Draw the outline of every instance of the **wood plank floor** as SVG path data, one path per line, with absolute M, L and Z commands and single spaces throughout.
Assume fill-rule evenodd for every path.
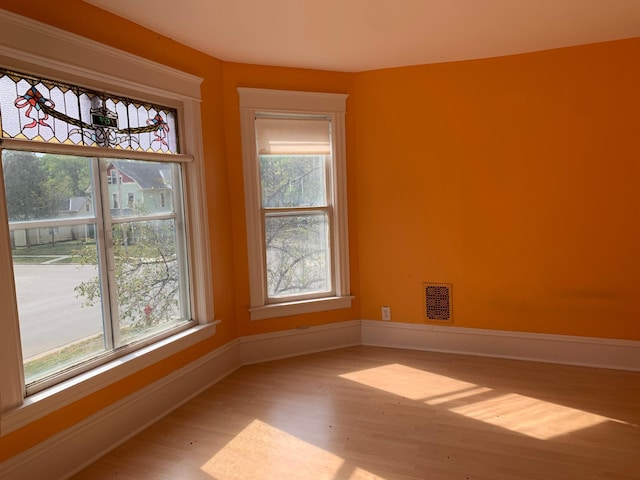
M 421 479 L 501 480 L 505 479 L 618 480 L 640 479 L 640 373 L 372 347 L 354 347 L 243 367 L 72 478 L 76 480 L 118 479 L 123 480 L 332 479 Z

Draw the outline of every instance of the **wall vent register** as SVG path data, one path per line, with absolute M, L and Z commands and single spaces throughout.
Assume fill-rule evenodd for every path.
M 451 284 L 424 283 L 424 319 L 427 321 L 446 322 L 448 323 L 452 322 L 451 293 Z

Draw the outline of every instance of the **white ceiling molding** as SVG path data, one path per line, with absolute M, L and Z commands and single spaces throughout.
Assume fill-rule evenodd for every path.
M 200 100 L 200 86 L 202 82 L 200 78 L 105 45 L 28 18 L 0 9 L 0 30 L 3 34 L 0 50 L 0 66 L 9 66 L 15 69 L 22 69 L 26 73 L 57 79 L 59 72 L 64 72 L 64 79 L 97 89 L 116 84 L 123 88 L 122 94 L 128 93 L 126 89 L 145 93 L 145 97 L 155 94 L 170 98 Z M 118 76 L 115 80 L 113 72 L 118 72 Z
M 84 0 L 92 4 L 224 61 L 353 72 L 393 67 L 493 57 L 629 38 L 640 37 L 640 0 L 313 0 L 146 0 Z

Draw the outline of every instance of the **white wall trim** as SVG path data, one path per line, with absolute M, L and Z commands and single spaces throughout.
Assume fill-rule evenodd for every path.
M 252 88 L 239 87 L 237 88 L 240 98 L 240 108 L 245 108 L 257 110 L 280 111 L 315 113 L 346 113 L 346 100 L 349 94 L 339 93 L 309 92 Z
M 216 321 L 205 325 L 201 325 L 179 332 L 172 336 L 97 367 L 61 383 L 27 397 L 21 405 L 0 415 L 0 434 L 5 435 L 76 401 L 100 390 L 115 382 L 144 369 L 208 338 L 215 335 L 217 324 L 221 322 Z
M 0 66 L 89 87 L 175 107 L 180 115 L 182 155 L 175 157 L 184 162 L 185 184 L 185 218 L 189 247 L 192 318 L 198 322 L 197 326 L 107 363 L 55 386 L 29 396 L 23 402 L 24 392 L 18 323 L 14 288 L 4 284 L 13 282 L 11 269 L 3 268 L 11 264 L 6 213 L 0 213 L 0 272 L 0 318 L 0 388 L 0 435 L 5 435 L 132 373 L 155 363 L 215 334 L 213 303 L 209 236 L 208 232 L 200 101 L 200 86 L 203 79 L 10 12 L 0 9 L 0 30 L 3 36 L 0 45 Z M 60 152 L 80 151 L 84 154 L 99 155 L 99 149 L 83 149 L 74 145 L 59 145 Z M 4 139 L 6 144 L 22 142 L 15 139 Z
M 360 330 L 362 323 L 358 320 L 349 321 L 315 326 L 301 326 L 296 329 L 257 335 L 240 337 L 241 353 L 241 360 L 244 365 L 307 354 L 361 344 Z
M 351 304 L 348 240 L 348 210 L 346 184 L 346 150 L 344 132 L 347 94 L 259 89 L 238 87 L 240 112 L 246 222 L 248 243 L 250 297 L 250 319 L 255 320 L 295 315 L 306 312 L 337 308 L 348 308 Z M 278 113 L 295 116 L 300 113 L 328 115 L 331 123 L 331 143 L 332 147 L 331 166 L 327 170 L 330 197 L 325 208 L 329 215 L 332 254 L 331 267 L 333 283 L 331 292 L 315 298 L 323 301 L 299 302 L 300 298 L 284 297 L 282 303 L 269 306 L 266 276 L 267 268 L 264 249 L 263 212 L 260 191 L 260 181 L 255 122 L 256 114 Z
M 640 341 L 534 333 L 492 330 L 445 326 L 362 320 L 362 344 L 367 345 L 494 357 L 624 370 L 640 371 Z
M 67 479 L 113 449 L 243 365 L 360 344 L 360 320 L 316 326 L 302 327 L 297 329 L 238 338 L 217 349 L 175 372 L 98 412 L 90 417 L 44 441 L 32 448 L 0 464 L 0 477 L 4 480 L 23 480 L 39 478 L 54 479 Z
M 118 71 L 119 87 L 140 89 L 140 79 L 144 79 L 145 93 L 160 92 L 164 97 L 170 92 L 181 98 L 200 99 L 200 86 L 202 79 L 195 76 L 120 50 L 17 14 L 0 9 L 0 29 L 3 33 L 3 40 L 0 46 L 0 64 L 4 63 L 5 57 L 10 58 L 12 68 L 25 68 L 45 76 L 50 72 L 55 76 L 56 72 L 65 72 L 64 80 L 69 81 L 72 74 L 80 83 L 83 79 L 90 82 L 88 86 L 99 86 L 99 82 L 108 82 L 109 87 L 113 85 L 112 72 Z
M 302 326 L 292 330 L 240 337 L 230 342 L 177 371 L 104 409 L 90 417 L 30 449 L 0 464 L 0 477 L 4 480 L 24 480 L 33 478 L 64 479 L 68 478 L 111 450 L 243 365 L 356 345 L 367 345 L 454 353 L 640 371 L 640 341 L 635 341 L 463 328 L 457 327 L 362 320 L 355 320 L 316 326 Z
M 239 340 L 234 340 L 162 379 L 113 404 L 88 418 L 48 439 L 27 451 L 0 464 L 0 478 L 7 480 L 25 480 L 34 478 L 67 479 L 116 447 L 143 430 L 167 414 L 203 391 L 241 366 L 239 354 Z
M 348 295 L 339 297 L 327 297 L 277 304 L 269 304 L 251 308 L 249 309 L 251 320 L 259 320 L 294 315 L 348 308 L 351 308 L 352 300 L 356 297 Z

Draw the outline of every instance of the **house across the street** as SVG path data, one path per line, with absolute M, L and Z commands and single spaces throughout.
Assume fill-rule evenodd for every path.
M 107 181 L 109 188 L 110 210 L 112 216 L 129 216 L 137 214 L 171 212 L 173 207 L 171 165 L 152 162 L 139 162 L 128 160 L 112 160 L 107 167 Z M 74 240 L 86 240 L 94 236 L 94 224 L 59 225 L 59 220 L 66 218 L 80 218 L 84 216 L 93 218 L 94 208 L 92 193 L 89 187 L 86 195 L 68 198 L 58 212 L 55 222 L 48 226 L 39 221 L 37 227 L 31 225 L 32 222 L 16 222 L 10 225 L 12 248 L 55 243 Z

